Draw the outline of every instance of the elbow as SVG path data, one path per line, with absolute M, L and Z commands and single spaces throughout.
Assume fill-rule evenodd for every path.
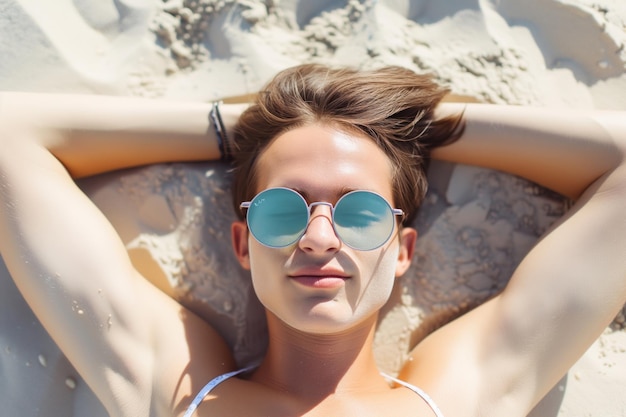
M 605 152 L 606 162 L 610 164 L 615 168 L 626 164 L 626 113 L 619 111 L 601 111 L 594 114 L 593 118 L 595 122 L 599 124 L 607 138 L 607 151 Z
M 586 172 L 582 181 L 568 193 L 563 193 L 569 198 L 576 200 L 595 194 L 600 194 L 617 192 L 622 194 L 626 188 L 626 115 L 622 112 L 601 112 L 598 116 L 594 115 L 595 128 L 587 133 L 596 139 L 587 142 L 590 146 L 581 154 L 582 159 L 578 162 L 585 165 L 579 170 Z
M 29 93 L 14 93 L 4 92 L 0 94 L 0 147 L 4 152 L 10 150 L 14 151 L 20 148 L 30 146 L 39 146 L 48 149 L 59 144 L 61 137 L 58 131 L 42 121 L 41 115 L 34 104 L 34 98 Z

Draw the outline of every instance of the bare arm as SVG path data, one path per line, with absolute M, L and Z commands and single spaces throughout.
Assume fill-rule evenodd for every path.
M 463 110 L 467 124 L 462 139 L 449 146 L 438 148 L 433 151 L 433 158 L 491 168 L 521 176 L 571 198 L 577 198 L 599 177 L 617 167 L 622 162 L 625 130 L 624 112 L 601 112 L 589 113 L 555 109 L 514 106 L 483 105 L 479 104 L 462 105 L 449 103 L 442 106 L 440 113 L 457 113 Z
M 38 141 L 47 148 L 63 163 L 74 178 L 82 177 L 116 169 L 161 162 L 210 160 L 219 159 L 218 147 L 213 128 L 209 124 L 210 103 L 182 102 L 85 95 L 62 95 L 23 93 L 3 93 L 0 97 L 0 117 L 6 127 L 9 122 L 14 126 L 22 126 L 38 132 Z M 227 127 L 233 126 L 245 105 L 221 105 L 221 111 Z
M 459 401 L 449 407 L 452 415 L 525 415 L 562 376 L 600 334 L 626 301 L 626 220 L 623 209 L 626 205 L 626 115 L 616 112 L 580 113 L 558 110 L 480 105 L 469 105 L 466 110 L 467 129 L 461 140 L 450 146 L 437 149 L 433 154 L 435 158 L 497 169 L 527 178 L 577 200 L 575 207 L 546 234 L 521 263 L 502 294 L 434 334 L 414 351 L 415 365 L 408 365 L 406 375 L 442 376 L 432 389 L 437 392 L 454 392 Z M 441 359 L 426 364 L 421 358 L 433 356 L 436 352 Z M 458 106 L 450 105 L 441 111 L 459 110 Z
M 207 118 L 210 104 L 161 102 L 124 98 L 22 94 L 2 94 L 0 102 L 0 251 L 17 285 L 45 327 L 113 415 L 172 415 L 176 405 L 205 382 L 207 377 L 232 367 L 232 358 L 221 338 L 207 325 L 150 285 L 132 266 L 123 244 L 106 218 L 77 187 L 72 178 L 100 173 L 105 171 L 163 161 L 214 159 L 219 155 Z M 194 356 L 194 361 L 204 374 L 186 367 L 200 344 L 203 348 L 201 357 Z

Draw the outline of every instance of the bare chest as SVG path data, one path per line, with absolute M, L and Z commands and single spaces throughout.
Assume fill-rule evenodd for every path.
M 354 417 L 434 417 L 434 413 L 424 400 L 417 394 L 406 388 L 402 387 L 386 390 L 381 392 L 334 394 L 319 400 L 300 398 L 285 392 L 277 392 L 246 381 L 235 380 L 222 384 L 206 397 L 194 416 L 201 417 L 256 417 L 327 417 L 331 416 Z

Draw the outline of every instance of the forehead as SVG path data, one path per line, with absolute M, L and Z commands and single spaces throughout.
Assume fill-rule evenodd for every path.
M 256 173 L 257 177 L 257 192 L 267 188 L 280 186 L 297 189 L 317 199 L 329 201 L 350 190 L 361 189 L 375 191 L 392 201 L 392 170 L 391 161 L 372 139 L 360 133 L 344 131 L 324 125 L 309 125 L 290 130 L 275 138 L 259 157 Z

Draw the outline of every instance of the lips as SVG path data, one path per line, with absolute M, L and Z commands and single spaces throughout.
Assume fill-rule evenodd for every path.
M 302 285 L 307 287 L 331 289 L 343 286 L 346 280 L 350 278 L 349 275 L 342 271 L 334 269 L 319 269 L 305 269 L 299 270 L 292 274 L 288 275 L 290 279 Z

